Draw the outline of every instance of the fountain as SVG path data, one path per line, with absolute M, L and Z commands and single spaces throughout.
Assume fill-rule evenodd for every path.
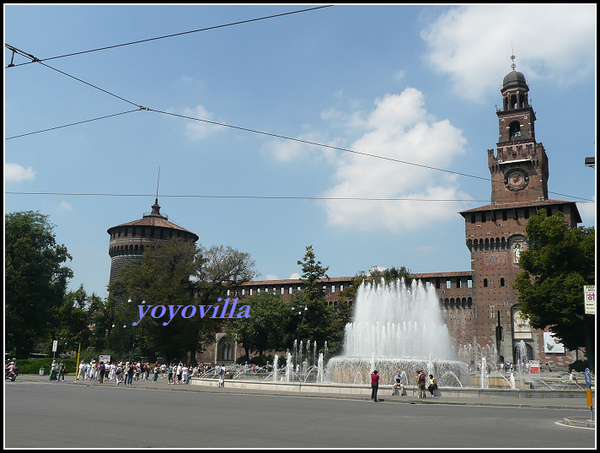
M 326 341 L 320 353 L 315 341 L 294 341 L 292 350 L 286 351 L 286 365 L 279 370 L 279 355 L 275 355 L 273 372 L 260 382 L 258 373 L 237 373 L 229 385 L 247 389 L 251 388 L 316 393 L 370 395 L 370 374 L 375 369 L 379 370 L 381 386 L 392 385 L 394 376 L 400 371 L 405 385 L 414 387 L 417 368 L 435 376 L 444 395 L 459 396 L 484 395 L 508 397 L 579 397 L 585 393 L 572 388 L 578 384 L 565 384 L 568 374 L 555 373 L 556 377 L 540 379 L 527 371 L 528 350 L 524 340 L 517 344 L 515 350 L 516 369 L 505 376 L 497 365 L 499 352 L 491 345 L 466 344 L 458 346 L 455 355 L 447 328 L 443 323 L 439 302 L 435 290 L 415 281 L 408 285 L 398 280 L 391 284 L 363 283 L 357 293 L 353 322 L 346 325 L 343 351 L 341 356 L 330 358 Z M 210 369 L 191 382 L 200 385 L 215 385 L 216 369 Z M 243 376 L 244 382 L 235 382 L 237 376 Z M 473 384 L 469 373 L 469 366 L 472 366 Z M 524 388 L 526 377 L 528 388 Z
M 481 363 L 481 370 L 480 385 L 482 389 L 489 388 L 489 383 L 487 369 L 487 365 L 486 358 L 482 356 Z
M 273 381 L 277 382 L 278 368 L 278 360 L 279 358 L 277 354 L 274 356 L 273 371 Z
M 288 352 L 287 356 L 285 372 L 285 380 L 286 382 L 290 382 L 292 377 L 293 369 L 293 361 L 292 354 Z
M 525 366 L 527 359 L 527 351 L 525 343 L 522 339 L 517 345 L 516 357 L 517 367 L 517 371 L 519 375 L 520 388 L 523 389 L 524 387 L 524 382 Z
M 327 364 L 327 381 L 339 383 L 355 383 L 359 374 L 362 384 L 368 384 L 370 372 L 375 368 L 379 371 L 381 382 L 391 383 L 395 374 L 399 371 L 406 376 L 416 378 L 416 370 L 421 369 L 437 377 L 439 385 L 456 386 L 456 381 L 440 382 L 443 376 L 450 376 L 449 370 L 460 380 L 468 380 L 467 365 L 455 359 L 448 330 L 443 322 L 438 299 L 434 288 L 427 288 L 416 280 L 409 285 L 399 279 L 390 284 L 369 282 L 365 282 L 358 288 L 353 321 L 345 326 L 344 351 L 342 355 L 329 360 Z
M 324 375 L 324 357 L 323 353 L 319 353 L 317 369 L 318 370 L 317 381 L 319 383 L 323 383 Z M 316 353 L 316 349 L 315 347 L 315 351 Z

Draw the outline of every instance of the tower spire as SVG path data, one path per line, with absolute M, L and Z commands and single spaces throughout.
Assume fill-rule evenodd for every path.
M 160 168 L 159 166 L 157 180 L 156 196 L 155 203 L 158 204 L 159 185 L 160 177 Z
M 160 166 L 159 168 L 157 182 L 156 196 L 154 205 L 152 205 L 152 210 L 151 215 L 156 215 L 160 216 L 160 206 L 158 203 L 159 184 L 160 176 Z

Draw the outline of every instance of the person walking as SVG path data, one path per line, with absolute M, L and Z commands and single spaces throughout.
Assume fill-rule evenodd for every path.
M 119 385 L 121 381 L 123 374 L 123 366 L 122 362 L 120 362 L 116 365 L 115 374 L 116 385 Z
M 133 378 L 134 372 L 133 368 L 133 364 L 129 362 L 127 362 L 126 367 L 126 376 L 125 385 L 132 385 Z
M 183 363 L 181 377 L 183 384 L 187 384 L 188 383 L 188 379 L 189 369 L 187 365 Z
M 371 398 L 374 402 L 378 402 L 377 393 L 378 393 L 379 379 L 380 377 L 377 370 L 374 370 L 372 374 L 371 375 L 371 383 L 372 391 Z
M 168 369 L 168 384 L 174 384 L 173 377 L 173 363 L 170 363 Z
M 181 361 L 180 361 L 177 366 L 176 370 L 177 384 L 180 384 L 181 382 L 182 376 L 182 372 L 183 366 Z
M 105 373 L 105 365 L 103 361 L 100 361 L 98 371 L 98 379 L 101 384 L 102 384 L 104 379 Z
M 57 365 L 55 360 L 53 360 L 51 366 L 51 371 L 49 379 L 50 381 L 57 380 Z
M 61 359 L 58 369 L 59 373 L 58 374 L 58 380 L 61 381 L 61 380 L 64 381 L 65 372 L 66 366 L 63 359 Z
M 219 376 L 219 380 L 218 387 L 224 387 L 224 377 L 225 367 L 223 366 L 221 366 L 218 374 Z

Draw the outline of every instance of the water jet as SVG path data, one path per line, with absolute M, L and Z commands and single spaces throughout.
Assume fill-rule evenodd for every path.
M 370 372 L 376 368 L 380 375 L 380 384 L 391 384 L 395 375 L 399 371 L 410 379 L 416 378 L 416 370 L 420 369 L 436 377 L 440 386 L 456 386 L 457 379 L 461 386 L 469 381 L 467 365 L 454 357 L 450 335 L 442 317 L 438 298 L 434 289 L 425 287 L 420 281 L 414 280 L 408 286 L 402 278 L 391 283 L 379 282 L 363 282 L 357 292 L 353 321 L 345 326 L 344 347 L 342 355 L 330 359 L 327 364 L 327 381 L 338 383 L 357 383 L 358 375 L 362 384 L 370 383 Z

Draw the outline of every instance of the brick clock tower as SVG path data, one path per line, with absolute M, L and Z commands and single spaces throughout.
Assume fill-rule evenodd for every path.
M 555 344 L 549 346 L 545 344 L 551 334 L 531 328 L 525 319 L 519 315 L 518 297 L 513 288 L 516 275 L 520 272 L 519 263 L 520 253 L 527 249 L 526 226 L 529 217 L 544 207 L 549 216 L 562 211 L 570 227 L 576 227 L 581 218 L 574 202 L 548 199 L 548 180 L 549 176 L 548 159 L 543 144 L 536 142 L 535 133 L 536 115 L 528 99 L 529 88 L 523 74 L 515 70 L 513 55 L 512 71 L 504 77 L 501 91 L 503 104 L 501 110 L 496 111 L 499 123 L 499 138 L 495 149 L 488 150 L 488 163 L 492 181 L 491 204 L 461 212 L 465 220 L 466 244 L 471 254 L 471 264 L 473 275 L 474 304 L 472 314 L 472 340 L 474 346 L 496 350 L 499 359 L 516 362 L 516 349 L 524 342 L 529 359 L 564 367 L 573 361 L 568 351 Z

